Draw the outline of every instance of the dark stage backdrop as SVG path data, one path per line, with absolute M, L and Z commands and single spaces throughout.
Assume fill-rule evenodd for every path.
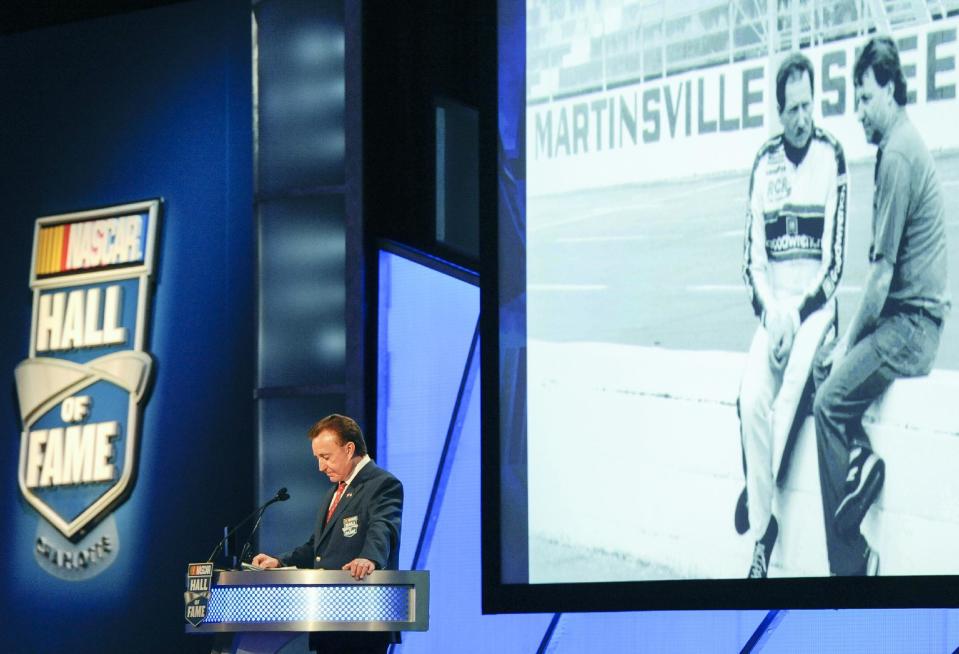
M 247 3 L 226 0 L 188 3 L 0 38 L 0 227 L 0 379 L 5 390 L 0 395 L 0 530 L 4 541 L 3 626 L 0 631 L 4 652 L 173 652 L 209 649 L 208 641 L 183 636 L 183 597 L 185 565 L 208 555 L 223 524 L 236 522 L 253 504 L 254 262 L 251 174 L 252 167 L 250 13 Z M 42 569 L 35 554 L 40 516 L 22 497 L 17 482 L 21 424 L 14 381 L 14 367 L 28 356 L 32 297 L 29 282 L 34 221 L 37 217 L 151 198 L 162 198 L 154 293 L 144 348 L 154 358 L 154 381 L 142 415 L 138 472 L 130 497 L 114 512 L 116 559 L 98 575 L 83 581 L 62 580 Z

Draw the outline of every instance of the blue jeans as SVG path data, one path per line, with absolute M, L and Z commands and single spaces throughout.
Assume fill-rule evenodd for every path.
M 831 348 L 824 348 L 817 357 L 813 372 L 817 390 L 813 408 L 816 426 L 820 480 L 825 523 L 826 541 L 830 570 L 833 575 L 851 575 L 864 574 L 869 546 L 860 532 L 850 539 L 844 538 L 837 532 L 834 522 L 835 511 L 846 494 L 845 483 L 848 470 L 850 450 L 858 446 L 872 448 L 862 425 L 862 417 L 873 401 L 882 395 L 895 378 L 921 376 L 930 372 L 939 345 L 940 327 L 930 317 L 917 313 L 897 313 L 880 317 L 875 328 L 851 348 L 835 370 L 829 371 L 823 363 Z

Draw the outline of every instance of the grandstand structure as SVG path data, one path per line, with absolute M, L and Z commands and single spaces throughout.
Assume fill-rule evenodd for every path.
M 959 13 L 959 0 L 527 0 L 527 103 L 534 104 L 656 79 L 700 68 L 761 57 L 872 33 L 891 33 L 897 29 L 942 19 Z

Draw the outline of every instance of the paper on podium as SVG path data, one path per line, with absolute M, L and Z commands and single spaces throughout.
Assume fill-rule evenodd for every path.
M 294 566 L 283 566 L 272 568 L 266 568 L 243 562 L 241 565 L 243 570 L 256 571 L 267 571 L 271 570 L 282 571 L 296 570 L 297 568 Z

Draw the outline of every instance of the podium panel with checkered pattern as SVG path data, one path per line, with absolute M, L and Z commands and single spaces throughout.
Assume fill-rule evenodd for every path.
M 429 575 L 428 571 L 376 571 L 361 581 L 354 580 L 347 571 L 293 570 L 289 571 L 221 571 L 214 576 L 205 619 L 196 627 L 186 624 L 187 633 L 255 631 L 425 631 L 428 627 Z

